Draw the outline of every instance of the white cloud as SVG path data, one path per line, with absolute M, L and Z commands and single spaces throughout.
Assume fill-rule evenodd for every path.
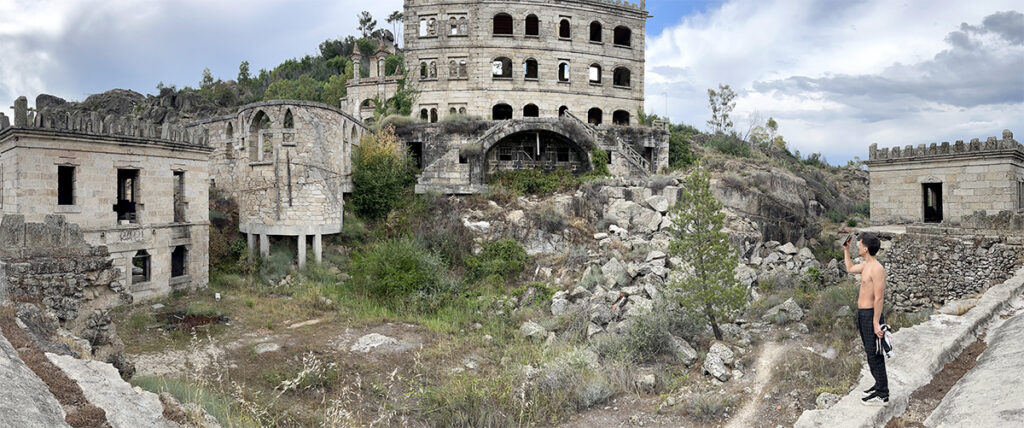
M 734 0 L 706 13 L 692 16 L 648 39 L 647 76 L 648 111 L 664 115 L 664 93 L 669 94 L 669 117 L 703 128 L 708 115 L 706 88 L 715 88 L 720 83 L 730 84 L 738 94 L 734 123 L 744 131 L 755 110 L 762 118 L 775 117 L 790 144 L 805 153 L 820 151 L 835 162 L 866 154 L 867 145 L 876 142 L 881 146 L 913 144 L 996 135 L 1004 128 L 1024 128 L 1024 52 L 1013 16 L 994 14 L 1020 6 L 1009 1 L 969 2 L 915 2 L 895 3 L 887 0 L 843 1 L 780 0 L 772 1 Z
M 391 29 L 384 19 L 389 13 L 402 7 L 402 0 L 381 0 L 369 4 L 359 0 L 319 0 L 299 2 L 280 0 L 234 0 L 228 1 L 188 0 L 172 2 L 156 2 L 144 0 L 103 0 L 59 1 L 16 0 L 0 2 L 0 102 L 5 113 L 17 95 L 26 95 L 31 99 L 42 92 L 80 101 L 90 94 L 114 88 L 124 88 L 151 93 L 159 81 L 179 86 L 196 85 L 204 67 L 209 67 L 215 75 L 227 79 L 235 77 L 239 61 L 249 60 L 253 70 L 273 67 L 286 59 L 316 53 L 321 41 L 356 33 L 358 11 L 367 9 L 376 17 L 379 27 Z

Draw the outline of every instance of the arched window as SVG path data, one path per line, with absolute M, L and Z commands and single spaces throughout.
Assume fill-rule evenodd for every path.
M 260 110 L 253 117 L 251 121 L 249 141 L 250 151 L 250 161 L 255 162 L 264 160 L 264 153 L 270 153 L 272 149 L 271 139 L 269 133 L 271 126 L 271 121 L 266 113 Z
M 538 79 L 538 64 L 536 60 L 531 58 L 526 60 L 524 64 L 524 77 L 527 79 Z
M 618 110 L 613 113 L 613 123 L 617 125 L 629 125 L 630 119 L 630 115 L 628 111 L 622 110 Z
M 558 68 L 558 81 L 563 82 L 569 82 L 570 70 L 568 62 L 560 62 Z
M 459 77 L 464 78 L 468 77 L 468 72 L 467 61 L 465 60 L 460 60 L 459 65 Z
M 290 109 L 288 109 L 285 114 L 284 117 L 283 123 L 283 127 L 287 129 L 291 129 L 294 128 L 294 121 L 292 113 Z
M 419 29 L 418 33 L 420 37 L 425 37 L 428 35 L 427 20 L 425 19 L 420 19 L 419 24 Z
M 420 114 L 420 119 L 424 121 L 430 120 L 429 119 L 429 114 L 428 110 L 424 108 L 425 109 L 421 109 Z
M 525 24 L 525 36 L 539 36 L 539 18 L 535 15 L 531 14 L 526 17 Z
M 436 108 L 432 108 L 430 111 L 430 122 L 435 124 L 438 120 L 438 113 Z
M 496 79 L 512 79 L 512 60 L 506 57 L 495 58 L 492 64 L 492 76 Z
M 457 35 L 459 34 L 459 30 L 458 23 L 455 17 L 453 16 L 449 18 L 449 35 Z
M 561 19 L 559 26 L 559 38 L 571 38 L 571 32 L 570 23 L 568 19 Z
M 357 128 L 354 124 L 353 127 L 352 126 L 350 137 L 352 141 L 358 141 L 358 135 Z
M 602 26 L 599 22 L 595 21 L 590 24 L 590 41 L 595 42 L 602 42 Z
M 457 109 L 455 107 L 451 107 L 449 111 L 449 115 L 453 115 L 457 114 Z
M 430 18 L 427 23 L 427 30 L 428 36 L 436 36 L 437 34 L 436 26 L 437 26 L 436 20 L 434 18 Z
M 492 109 L 492 120 L 507 120 L 512 119 L 513 111 L 511 106 L 507 104 L 496 104 Z
M 539 108 L 534 104 L 527 104 L 523 109 L 523 117 L 539 117 Z
M 630 70 L 626 68 L 620 67 L 615 69 L 613 79 L 613 83 L 615 86 L 628 87 L 630 86 Z
M 600 84 L 602 77 L 602 72 L 600 64 L 592 64 L 589 68 L 589 82 L 591 83 Z
M 464 107 L 460 107 L 459 110 L 459 114 L 466 114 L 466 108 Z
M 451 78 L 455 78 L 459 77 L 458 74 L 458 65 L 455 60 L 450 60 L 449 64 L 448 77 Z
M 421 62 L 420 65 L 420 75 L 421 79 L 425 79 L 428 78 L 429 68 L 428 64 L 425 62 Z
M 603 113 L 601 109 L 594 107 L 596 108 L 591 108 L 588 112 L 588 123 L 598 125 L 602 124 L 603 118 Z
M 563 105 L 564 106 L 559 107 L 558 112 L 558 116 L 561 117 L 565 115 L 569 110 L 568 107 Z
M 226 130 L 226 135 L 228 139 L 233 139 L 234 137 L 233 132 L 233 126 L 231 122 L 228 122 Z
M 365 99 L 361 104 L 361 108 L 375 108 L 376 106 L 375 102 L 371 99 Z
M 429 78 L 433 79 L 437 78 L 437 68 L 436 61 L 430 61 L 429 64 Z
M 513 23 L 513 19 L 510 14 L 500 13 L 493 17 L 493 35 L 512 35 L 514 26 Z
M 614 44 L 620 46 L 631 46 L 631 30 L 627 27 L 623 26 L 619 26 L 614 29 Z
M 468 33 L 468 28 L 467 21 L 465 17 L 460 17 L 458 21 L 459 32 L 457 33 L 460 35 L 467 35 Z

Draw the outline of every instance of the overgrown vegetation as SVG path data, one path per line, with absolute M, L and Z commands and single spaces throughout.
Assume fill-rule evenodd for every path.
M 471 279 L 478 280 L 493 276 L 497 276 L 506 281 L 513 278 L 523 271 L 528 260 L 526 252 L 518 241 L 510 238 L 485 243 L 479 254 L 471 256 L 466 260 Z
M 367 134 L 353 152 L 353 171 L 352 175 L 353 191 L 351 198 L 354 209 L 357 214 L 368 219 L 379 219 L 387 216 L 403 196 L 409 194 L 408 189 L 415 181 L 411 159 L 402 152 L 402 144 L 390 126 L 374 134 Z
M 568 171 L 560 169 L 548 172 L 532 169 L 528 169 L 509 171 L 502 171 L 491 175 L 487 181 L 488 185 L 499 187 L 511 192 L 516 195 L 530 195 L 543 196 L 558 192 L 562 192 L 574 189 L 579 186 L 579 179 Z

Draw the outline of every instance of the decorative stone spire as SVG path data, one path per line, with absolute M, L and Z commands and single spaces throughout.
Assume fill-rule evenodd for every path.
M 13 108 L 14 110 L 14 127 L 28 127 L 28 115 L 27 117 L 28 109 L 27 98 L 24 96 L 20 96 L 15 100 Z

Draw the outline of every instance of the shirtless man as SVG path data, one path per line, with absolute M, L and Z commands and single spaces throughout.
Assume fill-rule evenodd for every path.
M 867 362 L 875 382 L 874 386 L 863 392 L 868 395 L 861 400 L 864 405 L 884 405 L 888 403 L 889 394 L 884 356 L 876 348 L 876 337 L 881 338 L 883 333 L 880 327 L 884 322 L 882 308 L 886 277 L 885 270 L 875 257 L 880 249 L 880 240 L 872 234 L 864 233 L 859 236 L 859 256 L 864 259 L 865 263 L 854 265 L 851 260 L 849 252 L 850 241 L 844 243 L 845 263 L 847 272 L 854 274 L 861 274 L 861 284 L 859 289 L 857 322 L 867 358 Z

